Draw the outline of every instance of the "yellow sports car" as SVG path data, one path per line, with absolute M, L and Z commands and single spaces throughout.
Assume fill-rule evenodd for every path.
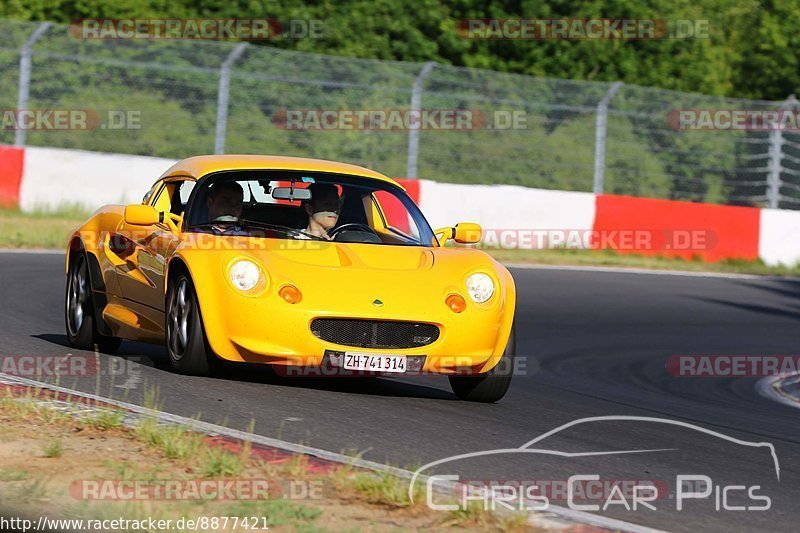
M 166 344 L 172 368 L 186 374 L 209 374 L 221 360 L 279 365 L 286 369 L 328 368 L 357 375 L 447 373 L 456 396 L 466 400 L 493 402 L 505 395 L 513 373 L 515 288 L 509 271 L 481 250 L 444 245 L 450 240 L 463 244 L 480 242 L 481 228 L 477 224 L 463 223 L 433 231 L 414 202 L 397 182 L 372 170 L 342 163 L 302 158 L 244 155 L 195 156 L 175 164 L 161 176 L 139 204 L 103 206 L 71 235 L 66 263 L 66 328 L 70 344 L 81 349 L 115 350 L 123 339 Z

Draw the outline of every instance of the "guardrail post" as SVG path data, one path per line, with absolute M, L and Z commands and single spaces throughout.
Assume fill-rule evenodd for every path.
M 21 52 L 19 68 L 19 78 L 18 95 L 17 112 L 18 116 L 23 111 L 27 109 L 30 89 L 30 80 L 32 64 L 32 48 L 36 41 L 52 26 L 52 22 L 44 22 L 38 26 L 36 30 L 31 34 L 24 44 Z M 25 146 L 26 130 L 18 125 L 15 134 L 14 146 Z
M 421 125 L 421 119 L 420 115 L 421 107 L 421 96 L 423 84 L 425 80 L 430 74 L 436 64 L 435 62 L 426 62 L 423 67 L 415 79 L 412 89 L 411 104 L 411 112 L 416 114 L 418 118 L 417 123 L 417 127 L 410 127 L 409 129 L 406 178 L 415 179 L 418 177 L 419 132 Z
M 217 114 L 215 137 L 215 143 L 214 154 L 223 154 L 225 150 L 225 146 L 227 123 L 229 100 L 230 72 L 231 67 L 235 61 L 239 59 L 248 45 L 247 43 L 241 43 L 236 46 L 222 63 L 220 69 L 220 75 L 218 91 Z
M 783 133 L 779 126 L 782 123 L 780 115 L 779 119 L 773 128 L 770 129 L 769 136 L 769 156 L 767 186 L 767 197 L 768 207 L 774 209 L 779 208 L 780 196 L 780 190 L 782 183 L 781 177 L 783 153 L 783 146 L 784 142 Z M 799 103 L 793 94 L 781 105 L 780 112 L 783 112 L 797 105 Z
M 607 92 L 597 105 L 595 156 L 594 167 L 593 190 L 594 194 L 602 194 L 604 190 L 605 150 L 607 131 L 607 120 L 608 106 L 611 100 L 623 85 L 623 82 L 614 82 Z
M 781 181 L 780 173 L 782 167 L 781 163 L 782 159 L 782 146 L 784 142 L 781 129 L 771 128 L 769 134 L 769 148 L 768 152 L 769 156 L 767 184 L 767 196 L 768 208 L 777 209 L 779 205 Z

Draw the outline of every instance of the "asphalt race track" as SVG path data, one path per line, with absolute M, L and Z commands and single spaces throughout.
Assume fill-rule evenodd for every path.
M 677 475 L 705 475 L 712 479 L 716 492 L 707 498 L 684 501 L 681 512 L 667 493 L 651 503 L 658 509 L 612 507 L 606 515 L 650 527 L 678 531 L 795 531 L 800 518 L 800 410 L 763 398 L 755 389 L 756 378 L 690 378 L 670 376 L 664 365 L 671 355 L 725 355 L 798 354 L 800 318 L 800 283 L 789 280 L 764 280 L 546 269 L 513 269 L 518 291 L 517 327 L 518 349 L 526 374 L 517 376 L 507 396 L 495 406 L 456 401 L 445 378 L 431 377 L 390 380 L 276 378 L 259 368 L 232 368 L 219 378 L 195 378 L 176 375 L 167 370 L 165 351 L 161 347 L 125 342 L 118 357 L 128 361 L 121 376 L 62 377 L 60 385 L 141 404 L 146 387 L 157 386 L 167 411 L 245 430 L 253 418 L 257 433 L 336 452 L 363 452 L 364 458 L 403 467 L 422 464 L 456 454 L 517 447 L 554 428 L 584 417 L 619 415 L 661 418 L 689 423 L 744 441 L 773 443 L 780 465 L 780 481 L 767 448 L 746 446 L 683 426 L 645 421 L 598 421 L 574 426 L 542 440 L 535 446 L 572 453 L 624 450 L 662 450 L 644 453 L 571 457 L 530 453 L 496 454 L 440 466 L 435 473 L 457 474 L 473 480 L 565 480 L 573 474 L 599 475 L 601 479 L 662 481 L 674 494 Z M 64 282 L 63 255 L 0 254 L 0 355 L 63 355 L 75 352 L 66 346 L 63 315 Z M 742 485 L 771 498 L 770 510 L 716 510 L 717 505 L 762 506 L 764 501 L 744 498 L 738 489 L 721 498 L 727 485 Z

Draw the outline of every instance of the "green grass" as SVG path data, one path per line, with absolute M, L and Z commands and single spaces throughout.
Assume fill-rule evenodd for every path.
M 161 450 L 168 459 L 188 459 L 193 458 L 203 442 L 203 436 L 188 430 L 185 426 L 177 425 L 160 426 L 155 418 L 144 418 L 135 430 L 138 437 L 147 444 Z
M 526 513 L 517 511 L 508 513 L 499 518 L 493 513 L 486 509 L 482 502 L 473 502 L 465 507 L 459 506 L 457 510 L 449 512 L 446 524 L 451 525 L 457 525 L 463 528 L 468 529 L 486 530 L 495 529 L 501 531 L 525 531 L 528 517 Z M 492 526 L 499 520 L 499 523 L 493 529 Z
M 408 491 L 408 481 L 391 475 L 387 473 L 381 473 L 377 474 L 370 472 L 358 473 L 350 480 L 350 485 L 365 498 L 367 502 L 380 505 L 386 505 L 392 507 L 406 507 L 412 505 Z M 415 490 L 415 494 L 414 502 L 419 503 L 421 494 Z
M 49 441 L 43 446 L 42 450 L 46 458 L 55 458 L 60 457 L 64 454 L 65 448 L 63 442 L 60 438 L 56 438 Z
M 198 472 L 203 476 L 209 478 L 238 476 L 247 464 L 249 453 L 235 454 L 221 447 L 208 447 L 199 458 Z
M 112 409 L 102 409 L 97 412 L 97 414 L 85 419 L 85 422 L 96 429 L 103 430 L 117 429 L 122 427 L 125 415 L 123 411 Z
M 29 476 L 29 473 L 25 470 L 13 468 L 4 468 L 0 470 L 0 481 L 6 482 L 26 480 Z
M 66 249 L 68 235 L 82 222 L 88 218 L 88 213 L 76 208 L 66 208 L 51 212 L 45 211 L 39 211 L 31 213 L 23 213 L 17 210 L 0 208 L 0 248 L 43 248 Z
M 304 526 L 308 526 L 323 514 L 320 509 L 289 500 L 283 499 L 250 501 L 244 500 L 231 505 L 227 510 L 226 516 L 251 517 L 264 517 L 259 519 L 258 526 L 276 527 L 297 528 Z M 312 530 L 319 530 L 316 526 Z

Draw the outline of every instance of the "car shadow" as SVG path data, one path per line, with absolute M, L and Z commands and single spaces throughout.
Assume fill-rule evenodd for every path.
M 405 397 L 416 397 L 428 399 L 457 400 L 453 393 L 422 384 L 412 383 L 406 380 L 414 378 L 406 378 L 402 380 L 374 376 L 358 377 L 313 377 L 285 376 L 279 375 L 267 365 L 232 363 L 222 363 L 214 377 L 220 379 L 285 387 L 299 388 L 376 396 Z
M 162 370 L 169 370 L 169 365 L 166 351 L 163 347 L 151 344 L 132 341 L 123 341 L 118 351 L 111 355 L 150 367 Z M 62 334 L 37 334 L 30 337 L 38 339 L 72 350 L 76 350 L 69 345 L 66 335 Z
M 220 362 L 212 378 L 234 382 L 258 383 L 266 385 L 376 396 L 413 397 L 428 399 L 457 400 L 454 394 L 437 388 L 405 381 L 375 377 L 306 377 L 280 376 L 267 365 L 244 363 L 236 363 Z M 123 341 L 118 352 L 114 356 L 161 371 L 173 373 L 169 365 L 165 348 L 157 345 L 131 341 Z M 40 334 L 30 336 L 62 347 L 71 348 L 64 334 Z

